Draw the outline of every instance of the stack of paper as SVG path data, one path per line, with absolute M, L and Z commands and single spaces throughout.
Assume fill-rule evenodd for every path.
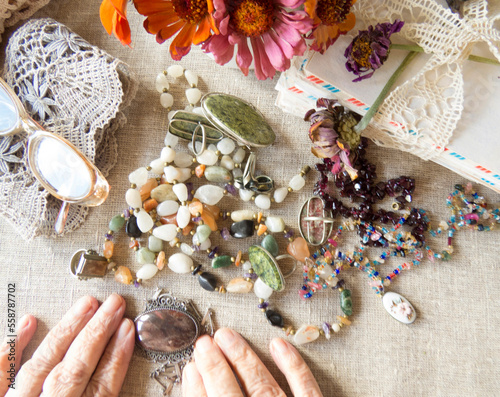
M 436 162 L 475 182 L 485 185 L 500 193 L 500 139 L 497 131 L 500 125 L 500 66 L 490 65 L 467 61 L 464 65 L 464 108 L 461 119 L 448 144 L 441 153 L 431 159 Z M 291 68 L 282 74 L 276 87 L 278 94 L 276 104 L 285 111 L 301 117 L 310 109 L 315 108 L 317 99 L 322 97 L 338 99 L 341 104 L 358 113 L 364 115 L 380 92 L 387 81 L 406 55 L 405 51 L 393 50 L 387 62 L 369 79 L 355 83 L 351 82 L 356 76 L 348 72 L 345 67 L 344 51 L 353 37 L 342 36 L 323 55 L 316 53 L 308 53 L 304 56 L 296 59 Z M 399 78 L 396 84 L 403 82 L 416 73 L 428 59 L 428 55 L 420 54 Z M 482 47 L 478 45 L 474 50 L 474 54 L 493 58 L 486 46 Z M 387 125 L 384 129 L 390 130 L 391 126 Z

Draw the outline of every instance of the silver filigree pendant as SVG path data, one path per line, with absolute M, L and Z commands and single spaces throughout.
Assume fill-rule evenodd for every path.
M 165 293 L 159 288 L 153 297 L 147 301 L 145 310 L 136 317 L 134 321 L 136 332 L 136 345 L 143 356 L 150 360 L 162 364 L 150 375 L 163 387 L 163 396 L 169 396 L 175 384 L 180 383 L 183 366 L 191 360 L 195 343 L 199 336 L 206 333 L 212 336 L 214 332 L 211 309 L 207 309 L 206 314 L 202 317 L 191 302 L 178 299 L 169 293 Z

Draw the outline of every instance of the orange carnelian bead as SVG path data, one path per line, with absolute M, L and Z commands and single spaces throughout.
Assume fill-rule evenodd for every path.
M 114 277 L 116 281 L 127 285 L 132 284 L 133 280 L 130 269 L 127 267 L 123 266 L 119 266 L 116 272 L 115 273 Z
M 257 221 L 257 223 L 260 223 L 262 219 L 263 215 L 263 214 L 262 212 L 258 212 Z
M 235 259 L 235 266 L 239 267 L 238 266 L 240 265 L 242 257 L 242 252 L 243 251 L 239 250 Z
M 166 256 L 164 251 L 160 251 L 157 257 L 156 261 L 156 265 L 160 271 L 161 270 L 164 268 L 164 267 L 166 263 L 166 259 L 165 261 Z
M 177 214 L 171 214 L 173 215 L 165 216 L 164 216 L 160 218 L 160 222 L 163 224 L 173 224 L 177 225 Z
M 194 201 L 189 204 L 189 210 L 191 214 L 191 215 L 196 216 L 199 212 L 199 214 L 203 214 L 203 205 L 201 202 L 197 201 Z
M 103 256 L 107 259 L 108 259 L 112 258 L 114 249 L 114 244 L 113 242 L 108 240 L 104 244 Z
M 195 173 L 198 178 L 201 178 L 204 174 L 206 167 L 207 166 L 203 164 L 199 164 L 195 169 Z
M 143 203 L 143 207 L 146 212 L 149 212 L 154 209 L 158 206 L 158 202 L 154 199 L 148 199 Z
M 139 243 L 138 240 L 134 240 L 136 239 L 132 240 L 131 240 L 129 244 L 129 248 L 132 249 L 138 247 L 139 247 Z
M 220 208 L 217 206 L 213 205 L 203 204 L 204 209 L 209 212 L 210 212 L 216 222 L 219 218 L 220 212 Z
M 187 226 L 182 229 L 182 234 L 185 236 L 187 236 L 195 226 L 196 225 L 192 222 L 190 222 Z
M 302 237 L 298 237 L 288 245 L 287 250 L 288 253 L 298 261 L 303 262 L 305 262 L 305 259 L 310 256 L 310 252 L 306 241 Z
M 213 215 L 212 214 L 210 211 L 206 211 L 201 214 L 201 217 L 205 225 L 209 226 L 212 231 L 217 231 L 218 229 L 218 227 Z
M 257 235 L 260 236 L 266 232 L 267 230 L 267 226 L 263 224 L 259 224 L 257 232 Z
M 139 190 L 141 196 L 141 200 L 143 201 L 147 200 L 150 196 L 152 189 L 153 189 L 158 186 L 157 180 L 155 178 L 151 178 L 146 181 L 146 182 Z

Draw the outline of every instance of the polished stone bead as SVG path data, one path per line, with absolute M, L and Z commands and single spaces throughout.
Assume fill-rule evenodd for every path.
M 106 259 L 110 259 L 113 255 L 114 247 L 114 243 L 111 241 L 106 241 L 104 244 L 103 251 L 103 255 Z
M 150 235 L 148 239 L 148 249 L 153 252 L 158 252 L 162 251 L 163 247 L 163 241 L 155 236 L 154 235 Z
M 145 211 L 149 213 L 151 211 L 156 208 L 157 208 L 158 204 L 158 202 L 154 199 L 148 199 L 143 203 L 143 207 Z
M 176 201 L 177 197 L 175 193 L 174 193 L 172 189 L 172 185 L 168 184 L 162 184 L 152 190 L 151 193 L 151 198 L 155 199 L 158 203 L 161 203 L 167 200 L 171 200 Z
M 200 200 L 202 203 L 210 205 L 216 205 L 222 198 L 224 194 L 224 189 L 217 186 L 211 185 L 204 185 L 199 187 L 196 192 L 194 197 Z
M 154 178 L 149 178 L 144 185 L 140 187 L 139 192 L 141 196 L 141 200 L 144 201 L 150 197 L 152 189 L 153 189 L 158 186 L 158 181 Z
M 269 298 L 272 294 L 274 290 L 271 288 L 266 284 L 259 278 L 258 277 L 256 281 L 255 281 L 253 289 L 255 294 L 259 299 L 263 299 L 265 300 Z
M 133 282 L 133 278 L 131 274 L 131 272 L 129 268 L 125 266 L 119 266 L 114 275 L 115 280 L 120 283 L 124 284 L 129 285 Z
M 255 193 L 251 190 L 239 189 L 239 194 L 242 201 L 247 202 L 251 200 Z
M 289 243 L 289 244 L 286 251 L 298 261 L 303 262 L 305 262 L 305 259 L 310 256 L 310 252 L 307 243 L 302 237 L 297 237 L 293 242 Z
M 272 326 L 274 326 L 282 328 L 284 325 L 284 321 L 282 316 L 278 312 L 268 309 L 265 313 L 267 319 Z
M 233 223 L 231 226 L 230 231 L 231 236 L 235 237 L 236 238 L 245 238 L 253 236 L 255 231 L 254 222 L 253 220 L 244 220 L 242 221 Z
M 227 284 L 226 289 L 228 292 L 233 293 L 247 293 L 251 291 L 253 286 L 253 282 L 247 281 L 243 277 L 239 277 L 233 279 Z
M 139 249 L 136 253 L 136 258 L 138 263 L 143 264 L 150 264 L 154 263 L 155 259 L 155 254 L 147 248 L 144 247 Z
M 233 211 L 231 214 L 231 219 L 235 222 L 239 222 L 245 220 L 252 220 L 255 213 L 251 210 L 236 210 L 238 211 Z
M 139 228 L 143 233 L 147 233 L 148 232 L 153 228 L 154 224 L 154 222 L 150 215 L 145 211 L 139 211 L 141 212 L 136 212 L 137 224 Z
M 179 207 L 176 218 L 178 226 L 181 228 L 185 227 L 190 223 L 191 219 L 191 215 L 187 206 L 188 205 L 184 205 L 184 206 Z
M 199 225 L 196 230 L 196 234 L 198 237 L 198 241 L 200 244 L 204 242 L 210 235 L 212 231 L 209 226 L 205 225 Z
M 254 245 L 249 247 L 248 251 L 249 259 L 255 272 L 263 282 L 276 291 L 281 291 L 284 287 L 284 281 L 275 261 L 268 253 L 259 246 Z
M 146 183 L 147 179 L 148 173 L 147 169 L 145 167 L 141 167 L 129 174 L 129 182 L 136 185 L 139 188 Z
M 190 167 L 191 166 L 193 162 L 193 158 L 190 154 L 183 152 L 177 152 L 174 161 L 174 163 L 177 167 L 182 168 Z
M 220 162 L 220 166 L 230 171 L 234 170 L 234 162 L 232 158 L 230 156 L 226 155 L 222 157 Z
M 192 318 L 183 312 L 178 310 L 158 309 L 144 314 L 140 316 L 135 320 L 137 343 L 146 350 L 164 353 L 171 353 L 186 349 L 194 344 L 199 334 L 198 326 Z
M 158 271 L 159 270 L 157 266 L 153 264 L 149 263 L 150 264 L 145 264 L 137 271 L 136 275 L 137 279 L 148 280 L 154 277 L 154 276 Z
M 164 267 L 166 263 L 166 255 L 164 251 L 160 251 L 156 259 L 156 265 L 160 271 L 161 270 L 164 268 Z
M 234 141 L 230 138 L 224 138 L 217 144 L 217 148 L 222 154 L 226 155 L 229 154 L 233 152 L 236 146 Z
M 164 241 L 170 241 L 174 239 L 176 237 L 177 233 L 177 226 L 174 224 L 167 224 L 160 226 L 153 229 L 153 235 L 158 238 Z
M 212 267 L 215 268 L 228 267 L 232 264 L 231 257 L 227 255 L 222 255 L 217 257 L 212 260 Z
M 232 175 L 226 168 L 218 166 L 210 166 L 205 169 L 205 176 L 208 181 L 218 183 L 223 183 L 230 182 L 232 179 Z
M 277 242 L 273 235 L 268 235 L 261 241 L 261 246 L 268 251 L 271 255 L 275 257 L 278 255 L 279 251 L 279 247 Z
M 142 233 L 137 224 L 137 218 L 133 215 L 131 215 L 126 224 L 126 232 L 129 237 L 132 237 L 137 238 L 141 237 Z
M 341 292 L 340 297 L 340 305 L 343 312 L 348 316 L 352 315 L 352 300 L 351 291 L 347 289 L 345 289 Z
M 214 93 L 205 96 L 202 105 L 205 111 L 208 115 L 209 119 L 214 120 L 216 124 L 224 126 L 224 129 L 229 131 L 243 141 L 253 146 L 270 146 L 275 140 L 275 134 L 271 127 L 257 110 L 250 104 L 236 97 L 224 94 Z
M 196 157 L 198 163 L 203 164 L 207 166 L 211 166 L 216 164 L 218 160 L 218 157 L 213 150 L 205 150 L 202 154 Z
M 172 200 L 166 200 L 161 203 L 157 206 L 156 211 L 159 216 L 168 216 L 174 214 L 176 214 L 179 207 L 179 205 L 176 201 Z
M 282 187 L 275 190 L 274 195 L 274 199 L 276 203 L 280 203 L 283 202 L 288 194 L 288 190 L 286 187 Z
M 134 209 L 142 207 L 142 203 L 141 196 L 138 190 L 136 189 L 128 189 L 125 196 L 125 199 L 128 206 L 134 208 Z
M 270 232 L 276 233 L 281 232 L 285 230 L 285 223 L 283 219 L 280 217 L 270 216 L 266 218 L 265 224 L 268 228 Z
M 312 342 L 318 338 L 320 334 L 319 335 L 319 331 L 318 327 L 311 325 L 302 325 L 296 332 L 294 338 L 294 340 L 295 344 L 300 345 Z
M 125 224 L 126 221 L 124 217 L 120 215 L 115 215 L 110 221 L 108 226 L 111 231 L 115 232 L 119 232 Z
M 168 267 L 176 273 L 182 274 L 191 272 L 191 268 L 193 265 L 193 260 L 188 256 L 183 253 L 176 253 L 171 255 L 168 261 Z
M 267 210 L 268 209 L 271 207 L 271 201 L 270 197 L 266 194 L 260 194 L 256 196 L 255 200 L 255 204 L 258 208 Z
M 213 292 L 215 289 L 217 285 L 217 281 L 216 277 L 212 274 L 207 272 L 203 272 L 198 276 L 198 280 L 202 288 L 206 289 L 205 290 Z

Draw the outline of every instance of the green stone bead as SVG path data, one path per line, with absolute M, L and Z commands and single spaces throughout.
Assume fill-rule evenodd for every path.
M 340 297 L 340 304 L 341 308 L 345 315 L 349 316 L 352 315 L 352 302 L 351 291 L 347 289 L 345 289 L 341 292 Z
M 276 291 L 281 291 L 284 287 L 284 281 L 275 261 L 262 247 L 255 245 L 250 247 L 248 251 L 249 255 L 249 260 L 251 263 L 255 273 L 259 276 L 262 281 L 271 288 Z
M 110 220 L 109 225 L 109 230 L 113 231 L 114 232 L 118 232 L 122 229 L 125 224 L 126 221 L 125 218 L 120 215 L 116 215 Z
M 198 239 L 198 241 L 201 245 L 201 243 L 205 242 L 210 235 L 212 231 L 208 225 L 201 225 L 197 227 L 196 232 Z
M 155 252 L 159 252 L 163 250 L 163 240 L 160 239 L 152 235 L 150 235 L 148 239 L 148 247 L 150 251 Z
M 232 180 L 232 175 L 226 168 L 218 166 L 211 166 L 206 168 L 204 175 L 207 180 L 211 182 L 220 183 L 224 183 L 231 182 Z
M 275 257 L 278 256 L 279 251 L 279 247 L 277 242 L 273 235 L 268 235 L 261 241 L 261 246 L 268 251 L 271 255 Z
M 231 265 L 232 261 L 231 262 L 231 257 L 227 255 L 223 255 L 217 257 L 212 260 L 212 267 L 215 268 L 228 267 Z
M 440 258 L 444 261 L 449 261 L 451 259 L 451 255 L 446 251 L 443 251 L 441 254 L 442 258 Z
M 147 248 L 144 247 L 139 249 L 136 253 L 136 258 L 138 263 L 143 264 L 153 264 L 155 260 L 155 254 Z

